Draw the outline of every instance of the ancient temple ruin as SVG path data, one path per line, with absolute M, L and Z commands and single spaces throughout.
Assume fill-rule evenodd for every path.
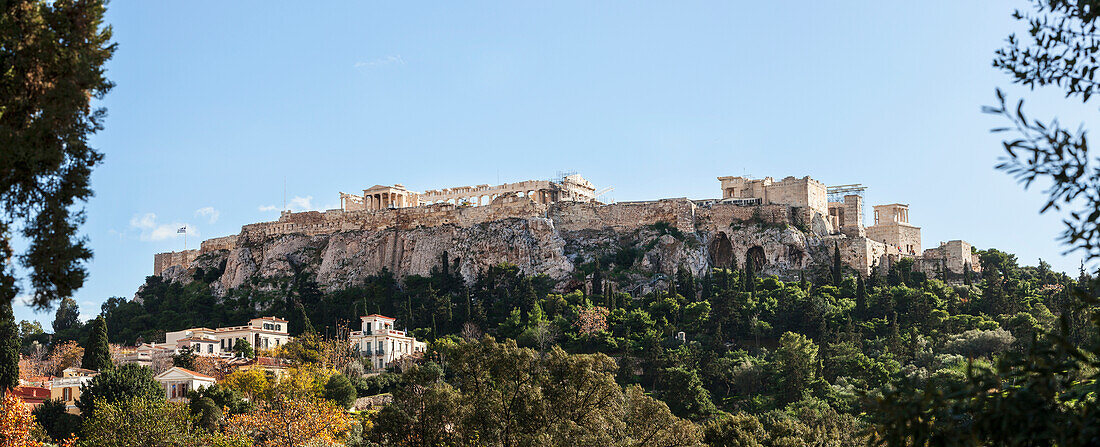
M 405 208 L 444 203 L 460 206 L 486 206 L 501 197 L 514 195 L 527 198 L 538 204 L 549 204 L 559 202 L 594 202 L 598 195 L 592 183 L 577 174 L 570 174 L 554 180 L 530 180 L 491 186 L 486 184 L 429 190 L 420 193 L 408 190 L 404 185 L 396 184 L 392 186 L 376 185 L 364 190 L 362 196 L 340 192 L 341 209 L 345 211 L 371 211 L 395 208 Z

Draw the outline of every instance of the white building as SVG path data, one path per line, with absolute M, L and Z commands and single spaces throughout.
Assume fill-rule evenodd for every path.
M 363 330 L 350 332 L 349 341 L 357 346 L 360 352 L 369 362 L 364 361 L 365 365 L 369 364 L 372 369 L 384 369 L 393 362 L 405 356 L 424 352 L 427 345 L 402 331 L 394 329 L 395 319 L 376 314 L 361 317 Z
M 274 349 L 289 342 L 293 339 L 288 335 L 288 321 L 275 317 L 263 317 L 250 320 L 248 325 L 242 326 L 219 328 L 214 332 L 219 344 L 213 348 L 217 351 L 229 353 L 240 340 L 247 340 L 255 350 L 267 350 Z
M 187 393 L 192 390 L 199 390 L 206 387 L 213 386 L 216 382 L 216 378 L 180 367 L 173 367 L 153 377 L 164 387 L 166 400 L 177 402 L 185 402 L 189 400 Z
M 247 340 L 254 350 L 270 350 L 285 344 L 292 340 L 288 333 L 287 321 L 276 317 L 262 317 L 250 320 L 247 325 L 241 326 L 224 327 L 215 329 L 203 328 L 195 328 L 165 333 L 166 342 L 152 346 L 170 349 L 173 355 L 185 348 L 190 348 L 196 355 L 229 357 L 233 355 L 233 347 L 242 340 Z M 148 352 L 151 357 L 153 352 Z

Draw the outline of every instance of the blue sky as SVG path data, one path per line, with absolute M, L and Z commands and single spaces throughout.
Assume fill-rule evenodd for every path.
M 575 170 L 598 185 L 616 188 L 607 197 L 620 201 L 675 197 L 708 198 L 719 196 L 717 175 L 812 176 L 828 184 L 864 183 L 868 203 L 910 203 L 911 223 L 922 227 L 924 248 L 956 238 L 1013 252 L 1030 265 L 1043 258 L 1059 269 L 1075 272 L 1080 258 L 1060 256 L 1058 215 L 1040 215 L 1041 191 L 1026 191 L 993 166 L 1003 151 L 989 129 L 1002 123 L 979 110 L 994 100 L 994 87 L 1006 87 L 1011 97 L 1027 94 L 1032 114 L 1075 124 L 1095 116 L 1095 109 L 1063 102 L 1057 91 L 1030 93 L 1015 87 L 990 65 L 992 53 L 1016 26 L 1009 15 L 1018 2 L 935 1 L 919 2 L 445 2 L 441 4 L 361 2 L 181 2 L 115 1 L 107 12 L 119 47 L 108 73 L 117 86 L 102 103 L 110 110 L 105 129 L 92 140 L 107 156 L 92 178 L 97 196 L 88 203 L 85 230 L 95 251 L 87 284 L 75 295 L 85 318 L 91 318 L 108 296 L 131 297 L 152 269 L 152 254 L 184 248 L 177 227 L 191 226 L 190 248 L 204 238 L 235 234 L 243 224 L 276 219 L 285 187 L 295 209 L 336 207 L 338 191 L 354 192 L 375 184 L 403 183 L 413 190 L 551 177 L 561 170 Z M 52 312 L 38 313 L 17 305 L 17 317 L 52 322 Z

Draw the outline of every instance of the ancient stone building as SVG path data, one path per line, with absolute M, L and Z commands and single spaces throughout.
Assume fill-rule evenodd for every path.
M 765 204 L 781 204 L 796 207 L 807 207 L 822 215 L 827 215 L 827 189 L 826 185 L 807 176 L 799 179 L 789 176 L 778 182 L 771 177 L 760 179 L 727 176 L 717 178 L 721 183 L 722 199 L 733 199 L 734 202 L 753 203 L 753 199 L 759 199 L 758 203 Z
M 902 254 L 916 256 L 921 254 L 921 237 L 920 228 L 909 224 L 908 204 L 896 204 L 878 205 L 874 206 L 874 225 L 866 228 L 866 234 L 868 238 L 898 248 Z
M 473 186 L 463 186 L 426 191 L 419 193 L 407 190 L 404 185 L 398 184 L 391 186 L 376 185 L 364 191 L 362 196 L 340 192 L 341 209 L 345 211 L 373 211 L 391 208 L 406 208 L 445 203 L 461 206 L 484 206 L 501 197 L 515 195 L 528 198 L 536 203 L 545 204 L 567 201 L 576 202 L 589 202 L 597 199 L 594 185 L 579 175 L 573 174 L 554 180 L 530 180 L 493 186 L 485 184 Z
M 946 242 L 941 242 L 938 247 L 924 250 L 922 258 L 930 265 L 922 270 L 934 271 L 938 266 L 949 272 L 957 274 L 962 274 L 967 267 L 972 271 L 977 272 L 981 272 L 981 265 L 980 260 L 969 243 L 961 240 L 954 240 Z M 938 261 L 940 265 L 933 265 Z
M 444 250 L 463 260 L 462 273 L 467 279 L 492 263 L 507 262 L 519 265 L 524 272 L 565 279 L 584 258 L 570 251 L 591 244 L 602 246 L 627 234 L 661 226 L 678 230 L 642 247 L 653 252 L 644 255 L 640 265 L 671 275 L 683 264 L 701 275 L 708 266 L 742 265 L 751 256 L 762 272 L 781 275 L 829 262 L 834 245 L 840 249 L 843 262 L 865 276 L 877 265 L 881 273 L 900 258 L 914 258 L 922 271 L 941 265 L 951 272 L 961 272 L 968 260 L 970 244 L 955 240 L 921 253 L 920 228 L 909 224 L 908 205 L 896 204 L 874 206 L 874 225 L 864 228 L 862 187 L 858 185 L 827 186 L 811 177 L 755 180 L 742 177 L 720 177 L 722 199 L 690 200 L 685 198 L 603 204 L 591 183 L 574 174 L 553 180 L 534 180 L 492 186 L 482 185 L 413 192 L 400 185 L 370 187 L 360 195 L 341 193 L 341 208 L 330 211 L 283 212 L 276 221 L 243 225 L 240 234 L 204 241 L 199 250 L 156 254 L 153 274 L 179 276 L 179 271 L 164 273 L 170 267 L 214 266 L 228 262 L 220 287 L 237 287 L 252 274 L 274 274 L 285 265 L 286 244 L 322 243 L 319 277 L 331 282 L 386 269 L 398 275 L 428 273 Z

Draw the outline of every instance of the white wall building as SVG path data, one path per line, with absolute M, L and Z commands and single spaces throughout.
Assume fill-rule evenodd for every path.
M 276 317 L 262 317 L 250 320 L 247 325 L 217 328 L 192 328 L 179 331 L 167 332 L 165 336 L 165 343 L 145 344 L 139 346 L 132 351 L 122 354 L 118 360 L 122 363 L 136 363 L 146 366 L 153 367 L 157 360 L 172 356 L 189 347 L 196 355 L 216 357 L 233 357 L 233 346 L 243 340 L 247 340 L 254 350 L 270 350 L 286 344 L 293 339 L 288 333 L 287 321 Z
M 177 402 L 185 402 L 189 400 L 187 393 L 192 390 L 197 390 L 211 386 L 216 383 L 216 378 L 180 367 L 173 367 L 153 377 L 164 387 L 166 400 Z
M 376 314 L 361 317 L 363 330 L 350 332 L 349 341 L 357 346 L 360 354 L 364 356 L 364 366 L 369 366 L 373 369 L 384 369 L 393 362 L 407 355 L 424 352 L 427 345 L 402 331 L 394 329 L 395 319 Z

